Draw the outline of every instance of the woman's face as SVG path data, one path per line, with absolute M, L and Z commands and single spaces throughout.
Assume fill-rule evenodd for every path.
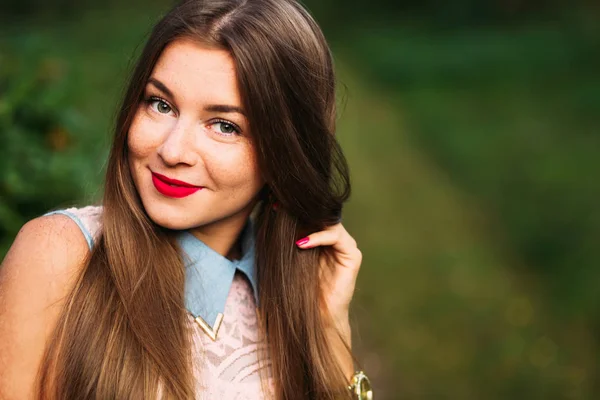
M 227 220 L 247 217 L 263 184 L 257 165 L 255 151 L 237 85 L 233 60 L 227 51 L 207 48 L 188 40 L 179 40 L 170 44 L 163 52 L 156 65 L 146 86 L 144 95 L 131 125 L 128 137 L 129 163 L 136 187 L 147 213 L 155 223 L 170 229 L 188 229 Z

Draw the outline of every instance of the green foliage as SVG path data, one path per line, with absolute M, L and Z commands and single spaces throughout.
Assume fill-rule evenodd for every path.
M 481 27 L 513 25 L 517 22 L 527 23 L 561 19 L 570 14 L 575 14 L 579 12 L 592 13 L 597 13 L 590 3 L 583 0 L 564 2 L 553 0 L 539 0 L 535 1 L 517 0 L 508 1 L 502 0 L 457 0 L 453 1 L 433 0 L 374 0 L 367 3 L 358 1 L 334 0 L 323 1 L 315 0 L 306 0 L 305 2 L 311 11 L 318 16 L 328 32 L 334 35 L 351 31 L 358 25 L 374 22 L 394 20 L 397 27 L 416 24 L 427 29 L 444 29 L 450 27 L 461 27 L 472 26 Z
M 125 5 L 121 0 L 105 0 L 101 2 L 90 0 L 54 0 L 50 1 L 42 0 L 3 0 L 2 5 L 2 14 L 0 14 L 0 20 L 4 18 L 10 21 L 10 19 L 16 17 L 20 18 L 24 17 L 45 18 L 50 17 L 62 19 L 76 17 L 91 10 L 114 10 L 119 8 L 136 7 L 138 8 L 146 6 L 156 7 L 157 4 L 168 4 L 169 2 L 153 0 L 128 0 Z
M 0 248 L 5 249 L 24 222 L 60 205 L 66 204 L 81 197 L 83 192 L 84 177 L 82 170 L 73 165 L 73 157 L 69 156 L 76 140 L 73 133 L 81 130 L 83 123 L 80 116 L 70 107 L 64 95 L 66 82 L 65 65 L 60 60 L 48 58 L 39 62 L 31 62 L 26 56 L 21 58 L 7 52 L 1 56 L 0 85 L 3 94 L 0 100 L 0 131 L 3 139 L 0 151 L 0 169 L 3 173 L 0 177 Z

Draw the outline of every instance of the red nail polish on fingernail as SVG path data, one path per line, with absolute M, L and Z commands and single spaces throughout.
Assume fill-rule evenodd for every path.
M 301 246 L 307 243 L 308 243 L 309 239 L 310 238 L 306 237 L 301 239 L 297 241 L 296 240 L 296 245 Z

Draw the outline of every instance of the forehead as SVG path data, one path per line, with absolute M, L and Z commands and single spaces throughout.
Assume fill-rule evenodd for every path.
M 170 89 L 178 100 L 203 100 L 235 105 L 239 105 L 240 101 L 234 63 L 232 58 L 228 51 L 214 48 L 203 45 L 188 39 L 179 39 L 169 44 L 162 53 L 152 72 L 152 77 L 158 79 Z

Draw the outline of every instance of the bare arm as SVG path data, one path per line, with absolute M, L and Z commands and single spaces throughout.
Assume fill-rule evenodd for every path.
M 35 381 L 47 340 L 54 329 L 65 299 L 71 289 L 87 255 L 88 247 L 84 237 L 75 223 L 64 215 L 52 215 L 34 219 L 23 226 L 8 253 L 0 266 L 0 400 L 33 399 L 35 392 Z

